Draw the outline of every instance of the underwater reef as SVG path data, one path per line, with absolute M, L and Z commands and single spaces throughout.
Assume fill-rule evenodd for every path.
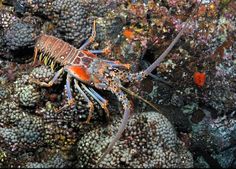
M 81 168 L 85 167 L 94 168 L 98 167 L 107 168 L 207 168 L 236 168 L 236 11 L 236 1 L 230 0 L 106 0 L 0 0 L 0 168 Z M 99 164 L 97 162 L 100 158 L 117 132 L 124 113 L 123 107 L 127 102 L 121 94 L 119 98 L 110 91 L 79 84 L 81 89 L 71 84 L 71 94 L 76 104 L 70 106 L 66 73 L 58 77 L 54 84 L 49 87 L 42 86 L 34 82 L 49 83 L 63 66 L 44 55 L 39 53 L 34 62 L 34 48 L 40 35 L 45 34 L 53 36 L 68 43 L 78 49 L 85 44 L 95 28 L 96 34 L 94 41 L 85 48 L 95 51 L 104 49 L 102 54 L 95 54 L 100 58 L 130 64 L 130 74 L 144 70 L 154 62 L 165 50 L 181 30 L 185 22 L 188 22 L 187 28 L 172 50 L 154 71 L 142 81 L 135 80 L 131 82 L 123 77 L 133 77 L 120 73 L 118 78 L 124 81 L 124 87 L 143 98 L 141 99 L 133 94 L 127 94 L 128 99 L 131 103 L 128 107 L 131 112 L 127 125 L 120 139 L 115 144 L 112 149 Z M 92 109 L 91 120 L 87 122 Z M 49 43 L 43 40 L 45 46 Z M 104 99 L 109 103 L 104 105 Z

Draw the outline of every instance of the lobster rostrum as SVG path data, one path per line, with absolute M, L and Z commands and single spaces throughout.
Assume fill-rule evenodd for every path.
M 47 83 L 39 81 L 35 79 L 30 79 L 30 81 L 44 87 L 48 87 L 52 86 L 59 76 L 65 72 L 67 72 L 65 88 L 68 99 L 68 105 L 71 106 L 75 104 L 75 102 L 72 96 L 71 87 L 71 80 L 73 76 L 74 86 L 82 95 L 87 102 L 90 108 L 86 123 L 90 121 L 94 107 L 93 103 L 85 93 L 84 90 L 98 102 L 109 116 L 109 112 L 107 108 L 108 101 L 96 92 L 93 88 L 110 91 L 117 96 L 123 107 L 124 111 L 123 117 L 117 133 L 111 141 L 106 150 L 102 155 L 97 164 L 99 164 L 112 149 L 114 145 L 120 138 L 128 122 L 130 114 L 131 105 L 124 91 L 132 95 L 132 92 L 122 86 L 122 82 L 137 82 L 142 80 L 152 72 L 160 63 L 170 51 L 182 35 L 187 24 L 184 25 L 182 29 L 169 46 L 156 61 L 145 70 L 137 73 L 129 73 L 130 65 L 128 64 L 123 64 L 118 61 L 105 60 L 97 57 L 97 54 L 110 52 L 107 48 L 103 50 L 84 50 L 88 45 L 93 42 L 96 35 L 95 27 L 95 23 L 94 21 L 91 37 L 78 49 L 56 37 L 44 34 L 40 35 L 36 43 L 34 51 L 34 64 L 40 51 L 39 60 L 44 62 L 45 65 L 50 65 L 53 70 L 56 63 L 61 65 L 61 67 L 55 74 L 52 80 Z

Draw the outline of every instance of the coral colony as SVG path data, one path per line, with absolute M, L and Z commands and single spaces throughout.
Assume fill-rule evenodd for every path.
M 69 168 L 94 167 L 115 168 L 168 168 L 172 167 L 185 168 L 195 167 L 200 168 L 236 168 L 236 148 L 235 144 L 236 120 L 236 15 L 236 2 L 232 0 L 110 0 L 20 0 L 11 1 L 2 0 L 0 4 L 0 167 L 5 168 L 15 167 L 24 168 Z

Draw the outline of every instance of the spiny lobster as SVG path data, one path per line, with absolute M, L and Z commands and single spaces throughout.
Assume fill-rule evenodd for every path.
M 44 60 L 44 63 L 48 65 L 49 61 L 52 68 L 58 63 L 62 66 L 55 74 L 52 80 L 47 83 L 39 81 L 35 79 L 31 79 L 31 82 L 47 87 L 52 86 L 57 79 L 65 71 L 67 73 L 65 89 L 67 94 L 69 106 L 75 104 L 71 91 L 71 77 L 74 77 L 74 85 L 83 96 L 88 103 L 90 108 L 86 122 L 90 121 L 94 107 L 92 102 L 82 89 L 82 88 L 98 102 L 109 116 L 109 112 L 107 108 L 108 101 L 98 94 L 92 87 L 99 89 L 110 91 L 117 96 L 123 107 L 124 111 L 122 121 L 118 129 L 118 131 L 108 146 L 106 150 L 99 159 L 97 164 L 99 164 L 112 149 L 114 145 L 120 138 L 128 122 L 131 105 L 124 91 L 132 95 L 132 92 L 122 86 L 122 82 L 135 82 L 141 81 L 151 73 L 160 63 L 166 56 L 177 42 L 187 26 L 187 22 L 183 25 L 182 29 L 168 47 L 156 61 L 149 66 L 146 70 L 136 73 L 131 73 L 127 71 L 131 68 L 129 64 L 123 64 L 118 61 L 105 60 L 97 57 L 97 53 L 106 53 L 110 51 L 108 49 L 100 50 L 85 50 L 86 46 L 93 42 L 96 35 L 95 27 L 95 23 L 94 21 L 91 37 L 78 49 L 67 43 L 53 36 L 42 34 L 37 40 L 34 51 L 34 64 L 37 58 L 38 52 L 41 52 L 38 60 Z

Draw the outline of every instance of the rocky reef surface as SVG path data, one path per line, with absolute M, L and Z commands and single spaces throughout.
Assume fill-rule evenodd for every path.
M 77 88 L 72 87 L 72 94 L 76 103 L 73 107 L 68 106 L 67 92 L 63 89 L 66 82 L 65 74 L 61 76 L 52 87 L 43 87 L 30 81 L 34 79 L 47 83 L 51 80 L 60 66 L 59 64 L 53 69 L 45 65 L 46 60 L 33 63 L 34 46 L 40 34 L 47 34 L 57 37 L 78 48 L 91 36 L 93 22 L 96 21 L 96 37 L 94 42 L 85 49 L 95 50 L 109 48 L 111 52 L 107 54 L 98 54 L 98 57 L 108 60 L 118 60 L 123 63 L 131 63 L 131 72 L 137 72 L 146 68 L 165 50 L 181 29 L 182 25 L 192 13 L 188 27 L 178 42 L 165 59 L 144 81 L 124 85 L 125 87 L 158 106 L 159 111 L 153 111 L 152 107 L 132 96 L 128 97 L 132 104 L 132 115 L 120 140 L 115 145 L 113 149 L 99 165 L 99 167 L 144 168 L 190 167 L 205 168 L 236 168 L 236 79 L 236 2 L 232 0 L 166 0 L 162 1 L 148 0 L 42 0 L 0 0 L 0 167 L 5 168 L 17 167 L 36 168 L 98 167 L 96 163 L 117 131 L 123 113 L 122 106 L 114 95 L 107 91 L 102 91 L 94 88 L 101 96 L 109 101 L 108 109 L 110 113 L 109 117 L 99 103 L 84 90 L 94 105 L 94 111 L 90 124 L 84 123 L 89 115 L 89 105 Z

